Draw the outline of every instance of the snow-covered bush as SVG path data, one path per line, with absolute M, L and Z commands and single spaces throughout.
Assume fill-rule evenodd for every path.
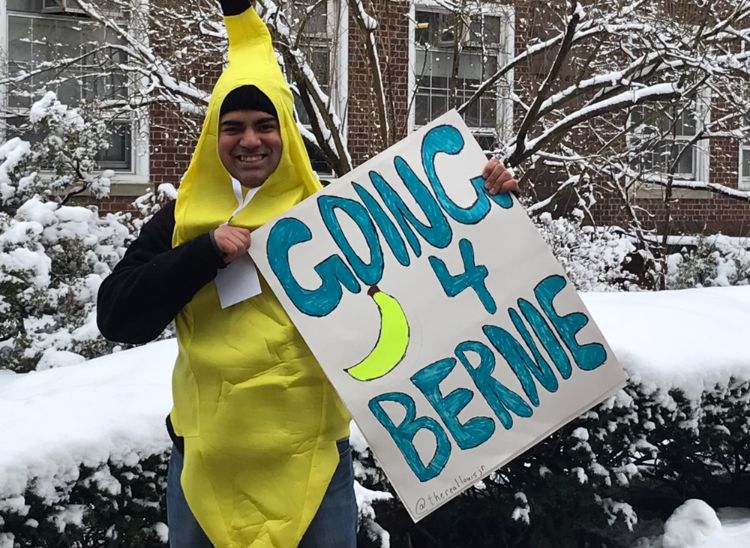
M 135 230 L 139 232 L 142 226 L 157 212 L 168 202 L 177 198 L 177 190 L 172 184 L 166 183 L 161 183 L 155 191 L 150 190 L 135 200 L 133 205 L 139 213 L 139 217 L 132 219 L 131 224 Z
M 19 128 L 32 132 L 35 140 L 32 144 L 17 137 L 9 140 L 0 147 L 0 211 L 11 212 L 36 195 L 58 203 L 66 203 L 71 197 L 86 191 L 94 198 L 106 197 L 109 193 L 112 170 L 98 171 L 96 155 L 109 146 L 107 129 L 103 122 L 84 119 L 80 111 L 60 103 L 53 92 L 48 92 L 32 106 L 28 114 L 28 122 Z
M 750 284 L 750 241 L 741 239 L 727 237 L 722 235 L 696 237 L 694 246 L 682 248 L 679 253 L 674 253 L 667 258 L 667 277 L 666 281 L 668 289 L 681 289 L 695 287 L 704 287 L 738 285 L 745 285 Z
M 635 247 L 627 236 L 621 230 L 614 227 L 582 226 L 583 214 L 578 210 L 574 210 L 570 218 L 565 217 L 553 218 L 551 214 L 546 212 L 533 218 L 536 225 L 542 236 L 578 291 L 613 291 L 627 289 L 634 283 L 634 276 L 623 268 L 629 262 L 629 256 L 635 252 Z
M 716 506 L 742 506 L 747 504 L 747 493 L 750 486 L 750 424 L 747 419 L 750 412 L 750 382 L 732 378 L 691 394 L 679 390 L 666 391 L 642 386 L 637 398 L 638 421 L 649 431 L 645 439 L 650 444 L 637 461 L 643 477 L 635 489 L 643 498 L 656 489 L 665 497 L 671 497 L 678 502 L 696 495 L 707 501 L 716 502 Z
M 15 137 L 0 146 L 0 346 L 0 367 L 20 371 L 79 362 L 106 352 L 113 347 L 99 335 L 95 322 L 95 297 L 100 282 L 122 256 L 131 233 L 127 214 L 99 214 L 96 207 L 66 205 L 71 197 L 85 191 L 95 198 L 108 195 L 111 172 L 97 172 L 95 156 L 107 145 L 104 125 L 85 121 L 79 112 L 59 103 L 53 93 L 48 93 L 31 108 L 29 119 L 34 132 L 41 139 L 32 144 Z
M 690 392 L 659 388 L 634 376 L 624 389 L 416 525 L 412 523 L 355 426 L 352 433 L 360 520 L 359 547 L 405 546 L 422 547 L 447 546 L 501 547 L 508 546 L 630 546 L 637 535 L 638 520 L 659 517 L 662 521 L 686 499 L 699 496 L 714 507 L 744 505 L 750 482 L 750 432 L 746 417 L 750 415 L 750 382 L 733 379 Z M 14 540 L 8 546 L 35 547 L 69 546 L 159 546 L 166 542 L 164 497 L 168 448 L 158 449 L 151 438 L 160 436 L 145 432 L 148 443 L 95 463 L 91 459 L 63 475 L 46 476 L 45 466 L 35 466 L 39 474 L 28 483 L 22 495 L 0 496 L 0 533 Z M 164 367 L 163 384 L 168 387 L 169 363 Z M 154 429 L 164 429 L 159 419 Z

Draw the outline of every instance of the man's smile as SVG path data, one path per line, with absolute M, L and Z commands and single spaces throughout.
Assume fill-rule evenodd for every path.
M 255 154 L 248 154 L 236 155 L 235 159 L 242 163 L 257 163 L 267 158 L 268 154 L 266 153 L 257 153 Z

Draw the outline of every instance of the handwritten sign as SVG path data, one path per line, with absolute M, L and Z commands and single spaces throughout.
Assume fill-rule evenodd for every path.
M 386 151 L 254 233 L 251 253 L 260 271 L 289 314 L 353 416 L 414 521 L 419 520 L 606 397 L 623 384 L 625 376 L 573 288 L 520 205 L 509 195 L 491 196 L 484 191 L 481 172 L 487 160 L 458 115 L 452 111 Z

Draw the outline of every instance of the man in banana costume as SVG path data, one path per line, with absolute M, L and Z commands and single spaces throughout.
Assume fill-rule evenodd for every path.
M 269 288 L 263 284 L 261 294 L 222 310 L 214 280 L 221 268 L 247 253 L 250 232 L 320 189 L 295 123 L 292 95 L 276 61 L 269 32 L 247 0 L 221 0 L 229 41 L 228 65 L 213 90 L 200 139 L 175 201 L 153 218 L 101 288 L 99 296 L 99 326 L 107 337 L 126 342 L 144 342 L 155 337 L 175 317 L 179 350 L 173 377 L 173 406 L 169 422 L 175 441 L 167 491 L 171 546 L 270 547 L 317 546 L 351 548 L 356 544 L 356 511 L 348 438 L 350 417 L 309 350 Z M 243 209 L 237 206 L 252 187 L 259 189 Z M 233 191 L 233 178 L 237 184 L 238 198 Z
M 248 0 L 221 0 L 229 42 L 228 65 L 213 89 L 202 132 L 176 200 L 154 216 L 101 287 L 98 300 L 98 324 L 104 336 L 126 343 L 143 343 L 155 338 L 175 318 L 179 351 L 173 375 L 173 406 L 167 425 L 174 442 L 168 480 L 168 512 L 171 547 L 290 547 L 353 548 L 356 544 L 356 508 L 348 433 L 349 415 L 301 337 L 268 286 L 261 279 L 262 293 L 222 309 L 214 280 L 224 267 L 247 255 L 251 232 L 320 189 L 294 120 L 292 95 L 277 64 L 269 32 Z M 517 184 L 498 162 L 492 161 L 484 168 L 489 192 L 514 190 Z

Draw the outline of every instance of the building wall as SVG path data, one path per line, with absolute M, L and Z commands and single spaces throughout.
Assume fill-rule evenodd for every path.
M 378 22 L 377 45 L 381 60 L 386 99 L 391 115 L 390 122 L 396 142 L 406 135 L 408 127 L 409 15 L 409 0 L 372 0 L 364 3 L 367 10 Z M 348 74 L 349 90 L 347 143 L 355 167 L 387 148 L 381 137 L 374 91 L 373 69 L 368 60 L 365 45 L 366 38 L 350 11 L 349 20 L 349 53 Z
M 150 133 L 150 178 L 155 187 L 163 183 L 170 183 L 177 186 L 188 166 L 203 123 L 202 117 L 180 113 L 178 105 L 162 103 L 149 107 Z M 162 58 L 173 60 L 178 67 L 182 67 L 176 76 L 192 83 L 202 91 L 210 93 L 222 70 L 224 57 L 216 39 L 216 47 L 212 47 L 209 37 L 200 37 L 201 47 L 192 48 L 175 61 L 172 51 L 176 44 L 185 49 L 196 38 L 186 35 L 186 30 L 178 26 L 166 37 L 157 32 L 151 38 L 151 45 Z M 190 11 L 190 5 L 177 0 L 158 0 L 161 6 L 169 6 L 172 11 L 186 18 L 194 16 Z M 206 5 L 206 13 L 218 6 L 213 2 L 202 0 Z
M 750 235 L 750 202 L 731 198 L 707 192 L 695 192 L 676 189 L 670 207 L 671 219 L 669 233 L 674 234 L 681 233 L 720 232 L 731 235 L 744 236 Z M 739 144 L 737 140 L 728 138 L 712 140 L 710 150 L 709 181 L 732 188 L 739 188 Z M 647 193 L 650 197 L 656 194 L 660 196 L 640 199 L 635 203 L 648 211 L 650 216 L 642 215 L 641 219 L 646 222 L 646 227 L 662 233 L 667 225 L 667 214 L 663 199 L 663 191 L 658 189 Z M 605 225 L 614 224 L 622 224 L 627 221 L 622 201 L 611 196 L 602 196 L 593 211 L 598 222 Z
M 409 89 L 409 0 L 364 0 L 365 8 L 378 20 L 377 40 L 394 139 L 398 140 L 406 135 L 408 125 Z M 373 72 L 366 54 L 365 36 L 350 12 L 348 42 L 349 48 L 348 71 L 344 76 L 348 78 L 348 144 L 354 166 L 358 166 L 387 147 L 381 137 L 373 87 Z M 152 184 L 171 183 L 177 185 L 189 163 L 201 121 L 194 120 L 178 124 L 185 117 L 178 114 L 173 105 L 152 105 L 150 109 L 150 173 Z M 686 192 L 677 192 L 672 207 L 673 222 L 669 232 L 715 230 L 742 235 L 750 233 L 750 204 L 737 200 L 713 196 L 687 197 Z M 565 7 L 564 1 L 540 2 L 533 0 L 517 0 L 513 3 L 515 10 L 515 51 L 522 51 L 532 39 L 542 37 L 550 32 L 550 24 Z M 710 180 L 733 188 L 738 186 L 739 146 L 734 139 L 720 139 L 711 144 Z M 527 95 L 537 88 L 544 77 L 544 67 L 552 58 L 537 59 L 520 64 L 514 69 L 514 85 L 520 94 Z M 601 195 L 593 211 L 599 224 L 614 224 L 627 222 L 622 203 L 613 195 Z M 658 191 L 650 191 L 645 198 L 640 193 L 638 204 L 651 212 L 653 216 L 641 216 L 651 228 L 664 229 L 666 213 Z M 208 92 L 218 76 L 218 69 L 206 69 L 207 63 L 201 62 L 185 69 Z M 102 204 L 105 210 L 122 208 L 132 198 L 115 198 Z M 517 109 L 513 118 L 516 126 L 521 122 L 523 113 Z M 547 179 L 556 177 L 555 173 L 546 173 Z M 169 47 L 163 43 L 156 47 Z
M 639 193 L 635 204 L 650 213 L 639 215 L 646 228 L 662 232 L 666 230 L 672 234 L 719 231 L 727 234 L 745 236 L 750 235 L 750 203 L 708 192 L 675 191 L 670 207 L 670 225 L 661 189 L 653 188 Z M 558 21 L 566 9 L 566 2 L 555 0 L 547 2 L 537 2 L 533 0 L 516 0 L 514 4 L 516 13 L 515 38 L 516 53 L 523 51 L 529 42 L 550 36 L 551 21 Z M 739 156 L 740 144 L 736 139 L 718 138 L 710 142 L 709 181 L 735 189 L 739 187 Z M 514 85 L 518 94 L 527 97 L 541 85 L 546 74 L 545 67 L 553 61 L 554 51 L 546 57 L 536 57 L 533 61 L 520 63 L 514 70 Z M 626 225 L 628 220 L 622 200 L 612 193 L 598 192 L 596 205 L 591 209 L 596 222 L 603 225 Z M 662 2 L 665 13 L 688 23 L 699 15 L 679 0 L 655 0 Z M 541 192 L 539 199 L 545 196 L 545 182 L 559 179 L 560 175 L 548 168 L 539 166 L 534 176 L 539 179 L 537 187 Z M 557 210 L 562 210 L 574 205 L 577 198 L 570 196 L 562 196 Z M 560 80 L 564 85 L 574 76 L 571 69 L 564 67 L 560 75 Z M 514 113 L 514 122 L 517 128 L 523 117 L 523 113 L 518 107 Z M 723 107 L 717 100 L 712 103 L 715 118 Z M 586 136 L 581 134 L 581 140 L 585 142 Z
M 163 183 L 170 183 L 177 186 L 188 166 L 197 140 L 196 133 L 178 122 L 181 117 L 174 106 L 161 104 L 150 107 L 150 178 L 155 187 Z M 218 74 L 213 77 L 218 79 Z

